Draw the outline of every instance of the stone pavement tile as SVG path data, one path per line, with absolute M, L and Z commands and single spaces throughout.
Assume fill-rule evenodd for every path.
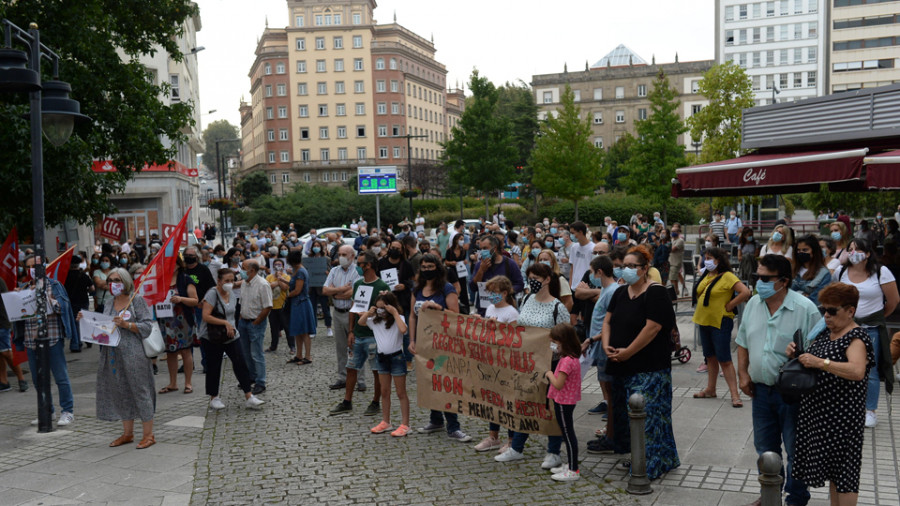
M 106 464 L 112 466 L 130 469 L 136 469 L 160 472 L 163 472 L 188 463 L 193 462 L 194 458 L 184 456 L 152 455 L 148 455 L 146 450 L 134 450 L 136 451 L 121 454 L 111 457 L 103 462 Z
M 51 494 L 74 485 L 82 480 L 80 478 L 72 476 L 59 476 L 32 471 L 27 471 L 16 470 L 0 473 L 0 487 L 11 488 Z
M 0 487 L 0 498 L 2 498 L 4 504 L 13 505 L 23 504 L 40 497 L 44 497 L 45 494 L 35 491 L 16 488 L 8 488 Z
M 94 503 L 105 502 L 109 497 L 128 488 L 104 483 L 94 479 L 88 479 L 67 488 L 58 491 L 53 494 L 54 496 L 88 503 Z
M 162 506 L 189 506 L 191 499 L 191 493 L 182 493 L 174 494 L 170 493 L 165 495 L 162 502 Z
M 64 453 L 58 456 L 59 459 L 74 461 L 82 463 L 96 463 L 117 455 L 135 450 L 131 445 L 125 445 L 113 448 L 107 447 L 90 447 Z
M 154 473 L 146 472 L 143 478 L 138 478 L 131 486 L 156 490 L 172 492 L 186 485 L 190 485 L 193 481 L 193 468 L 189 473 L 187 469 L 179 472 Z
M 27 502 L 21 503 L 21 506 L 51 506 L 74 505 L 89 504 L 84 502 L 56 496 L 52 495 L 45 495 Z
M 678 488 L 667 488 L 661 489 L 657 501 L 653 504 L 656 506 L 683 506 L 688 504 L 707 505 L 713 505 L 718 504 L 724 494 L 721 491 Z

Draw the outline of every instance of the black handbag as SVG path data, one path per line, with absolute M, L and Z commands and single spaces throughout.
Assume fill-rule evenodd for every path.
M 226 325 L 222 325 L 207 323 L 207 336 L 210 342 L 216 344 L 224 344 L 230 341 L 232 338 L 228 336 L 227 327 Z M 219 309 L 222 305 L 216 293 L 216 300 L 217 302 L 211 313 L 212 316 L 219 319 L 226 320 L 224 308 L 219 313 Z
M 806 368 L 797 358 L 793 358 L 782 365 L 779 371 L 775 386 L 776 391 L 780 393 L 784 401 L 789 404 L 793 404 L 799 401 L 802 395 L 812 392 L 816 388 L 818 372 L 814 369 Z M 798 357 L 804 353 L 801 333 L 799 329 L 794 333 L 793 339 L 796 346 L 795 353 L 795 357 Z

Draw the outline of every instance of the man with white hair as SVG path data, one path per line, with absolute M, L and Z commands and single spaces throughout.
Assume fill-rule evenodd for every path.
M 254 381 L 253 396 L 266 391 L 266 367 L 263 346 L 267 321 L 267 317 L 273 306 L 272 290 L 269 284 L 259 275 L 260 267 L 259 263 L 253 260 L 245 260 L 242 266 L 247 275 L 242 285 L 240 300 L 241 304 L 240 317 L 238 324 L 239 339 L 247 361 L 251 377 Z

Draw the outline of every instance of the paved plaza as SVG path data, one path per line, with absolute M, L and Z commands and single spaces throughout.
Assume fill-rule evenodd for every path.
M 203 375 L 195 375 L 193 394 L 172 393 L 158 396 L 155 446 L 138 452 L 133 444 L 111 449 L 107 444 L 120 434 L 120 424 L 97 421 L 94 412 L 97 348 L 69 355 L 69 370 L 75 394 L 75 423 L 50 434 L 38 434 L 30 424 L 36 413 L 34 391 L 0 393 L 0 505 L 110 504 L 163 505 L 188 504 L 572 504 L 736 505 L 749 503 L 758 496 L 749 399 L 743 409 L 732 409 L 723 379 L 718 385 L 718 399 L 695 400 L 691 396 L 705 385 L 705 376 L 695 372 L 700 359 L 699 349 L 687 365 L 673 364 L 674 402 L 674 429 L 682 466 L 653 483 L 653 494 L 639 497 L 624 493 L 628 473 L 618 465 L 621 456 L 586 454 L 583 446 L 601 424 L 600 417 L 586 414 L 602 397 L 593 373 L 583 383 L 583 399 L 576 410 L 576 426 L 579 439 L 582 479 L 573 483 L 555 483 L 540 467 L 546 437 L 532 437 L 526 449 L 527 460 L 503 464 L 492 461 L 493 452 L 478 454 L 471 448 L 487 433 L 487 422 L 461 417 L 462 429 L 474 437 L 472 443 L 462 444 L 448 440 L 442 432 L 429 435 L 411 433 L 406 439 L 368 433 L 380 417 L 362 415 L 372 396 L 372 390 L 354 395 L 354 413 L 329 417 L 328 410 L 342 398 L 342 391 L 327 390 L 334 373 L 333 343 L 320 326 L 320 337 L 313 339 L 313 365 L 288 365 L 285 348 L 268 355 L 268 391 L 260 396 L 268 402 L 261 411 L 246 411 L 227 361 L 221 393 L 228 408 L 218 413 L 207 409 Z M 867 429 L 859 504 L 900 505 L 895 429 L 900 429 L 897 415 L 889 416 L 884 395 L 876 429 Z M 688 316 L 678 317 L 684 344 L 691 347 L 693 331 Z M 412 407 L 412 427 L 427 423 L 427 411 Z M 813 505 L 827 505 L 826 489 L 813 489 Z M 166 366 L 161 360 L 157 389 L 167 384 Z M 409 375 L 410 397 L 415 400 L 415 375 Z M 399 420 L 399 407 L 395 400 L 393 421 Z

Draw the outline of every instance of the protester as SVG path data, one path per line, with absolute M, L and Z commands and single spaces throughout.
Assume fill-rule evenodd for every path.
M 674 226 L 671 232 L 672 243 L 671 241 L 671 251 L 668 258 L 669 266 L 669 276 L 668 280 L 675 289 L 676 294 L 682 293 L 679 290 L 679 283 L 682 278 L 682 272 L 684 260 L 685 242 L 681 234 L 680 229 L 675 229 Z
M 348 348 L 348 338 L 351 329 L 349 315 L 349 311 L 353 304 L 353 286 L 360 277 L 353 263 L 356 256 L 355 251 L 348 245 L 342 245 L 339 249 L 339 266 L 331 269 L 322 288 L 322 295 L 333 297 L 333 310 L 332 319 L 334 331 L 335 348 L 337 365 L 335 381 L 328 387 L 334 391 L 346 387 Z M 358 384 L 358 388 L 363 392 L 366 388 L 364 376 L 360 376 Z
M 798 359 L 805 367 L 819 370 L 815 390 L 802 396 L 798 415 L 793 474 L 811 487 L 821 487 L 829 480 L 832 504 L 857 504 L 864 435 L 867 377 L 876 363 L 873 346 L 868 333 L 854 321 L 859 295 L 858 290 L 851 285 L 835 283 L 822 290 L 820 297 L 824 311 L 825 327 Z M 793 358 L 798 354 L 795 346 L 792 342 L 786 349 L 787 356 Z
M 806 505 L 810 496 L 805 484 L 792 475 L 795 452 L 796 421 L 799 405 L 787 403 L 774 387 L 780 367 L 787 361 L 786 349 L 796 330 L 805 338 L 821 319 L 819 312 L 810 300 L 789 289 L 792 273 L 791 262 L 786 256 L 769 254 L 760 258 L 755 286 L 757 293 L 746 303 L 736 339 L 740 387 L 743 393 L 752 398 L 752 415 L 755 450 L 759 456 L 770 450 L 782 456 L 782 441 L 787 455 L 786 469 L 781 472 L 785 478 L 784 489 L 787 493 L 786 504 Z
M 728 219 L 726 222 L 726 230 L 728 242 L 732 244 L 738 244 L 738 234 L 743 226 L 742 220 L 736 215 L 736 211 L 732 210 Z
M 315 313 L 323 318 L 326 329 L 326 334 L 328 338 L 334 336 L 332 326 L 333 320 L 329 306 L 329 297 L 323 294 L 323 286 L 315 287 L 310 286 L 310 299 Z M 313 242 L 310 257 L 326 257 L 327 245 L 321 241 Z M 286 260 L 288 254 L 286 249 L 281 250 Z M 331 269 L 331 265 L 326 265 L 326 272 L 329 273 Z
M 166 344 L 166 359 L 169 376 L 169 383 L 158 391 L 159 395 L 178 391 L 177 379 L 178 367 L 178 357 L 182 359 L 185 381 L 184 394 L 193 393 L 192 386 L 193 362 L 191 350 L 196 336 L 196 323 L 194 310 L 199 304 L 199 298 L 196 286 L 193 281 L 184 271 L 185 266 L 181 257 L 176 257 L 176 268 L 169 283 L 169 295 L 166 300 L 171 306 L 171 316 L 160 314 L 160 305 L 156 306 L 156 318 L 164 337 Z
M 65 282 L 65 288 L 72 305 L 72 311 L 76 314 L 83 310 L 88 310 L 90 303 L 90 293 L 94 288 L 93 280 L 83 270 L 86 265 L 82 265 L 83 261 L 81 256 L 73 255 L 68 273 Z M 81 352 L 80 328 L 76 326 L 76 332 L 75 337 L 70 343 L 70 351 L 75 352 Z M 92 343 L 86 343 L 90 349 Z
M 837 259 L 840 264 L 846 264 L 849 254 L 848 248 L 852 236 L 846 224 L 842 221 L 835 221 L 829 225 L 830 237 L 834 242 L 834 249 L 833 258 Z
M 201 263 L 198 250 L 196 246 L 187 246 L 183 251 L 182 255 L 184 262 L 184 272 L 191 280 L 195 286 L 198 296 L 198 300 L 210 289 L 215 286 L 216 282 L 209 268 Z M 202 314 L 199 304 L 193 309 L 194 315 L 194 321 L 199 325 L 202 319 Z M 201 346 L 201 365 L 205 375 L 206 371 L 205 361 L 206 359 L 205 353 Z M 193 348 L 191 348 L 192 355 L 193 357 Z
M 266 365 L 263 346 L 267 316 L 273 305 L 271 288 L 259 274 L 260 268 L 259 264 L 251 259 L 243 261 L 244 281 L 241 291 L 240 321 L 238 322 L 239 342 L 248 364 L 249 372 L 254 384 L 252 392 L 255 396 L 266 391 Z
M 385 280 L 385 273 L 389 275 L 398 282 L 390 289 L 397 298 L 401 308 L 401 313 L 407 322 L 410 309 L 410 302 L 415 276 L 412 266 L 404 257 L 401 241 L 396 240 L 389 243 L 386 257 L 378 260 L 377 265 L 378 277 Z M 403 350 L 405 362 L 411 362 L 413 356 L 408 352 L 409 336 L 405 334 Z
M 574 407 L 581 398 L 581 366 L 579 360 L 581 353 L 581 347 L 573 325 L 565 323 L 554 326 L 550 331 L 551 348 L 558 352 L 560 358 L 553 371 L 546 371 L 545 376 L 550 382 L 547 397 L 554 401 L 554 414 L 561 430 L 567 453 L 567 463 L 551 468 L 552 479 L 556 481 L 574 481 L 580 478 L 578 463 L 578 445 L 573 420 Z
M 595 244 L 589 240 L 587 227 L 582 221 L 576 221 L 570 226 L 569 238 L 572 244 L 569 248 L 571 269 L 570 270 L 570 287 L 573 291 L 583 277 L 584 273 L 588 271 L 593 251 Z
M 285 307 L 288 289 L 282 289 L 282 283 L 288 283 L 292 277 L 286 273 L 284 268 L 285 262 L 281 257 L 272 261 L 273 272 L 266 277 L 266 281 L 272 290 L 273 296 L 273 307 L 268 316 L 271 338 L 270 345 L 264 352 L 276 352 L 282 332 L 284 332 L 286 342 L 291 355 L 296 355 L 296 348 L 294 336 L 289 333 L 290 307 Z
M 104 306 L 112 297 L 107 287 L 106 278 L 113 267 L 109 255 L 105 254 L 99 256 L 99 261 L 96 268 L 92 273 L 95 289 L 94 300 L 96 312 L 103 312 Z
M 459 300 L 460 312 L 464 314 L 470 314 L 470 304 L 468 294 L 468 282 L 470 275 L 467 267 L 465 264 L 466 259 L 465 234 L 455 230 L 450 239 L 450 245 L 444 256 L 446 265 L 448 270 L 455 270 L 458 276 L 461 289 L 459 293 Z M 461 230 L 463 222 L 460 221 L 457 224 Z
M 745 226 L 741 233 L 739 241 L 738 257 L 739 267 L 739 278 L 744 281 L 748 281 L 756 271 L 757 265 L 757 243 L 754 237 L 754 232 L 752 228 Z
M 791 229 L 784 225 L 776 225 L 773 230 L 769 240 L 760 250 L 760 257 L 770 254 L 774 254 L 784 256 L 789 259 L 793 259 L 794 255 L 793 246 L 793 239 Z
M 28 388 L 28 384 L 20 367 L 14 361 L 11 339 L 11 323 L 8 317 L 2 298 L 0 298 L 0 392 L 9 391 L 11 388 L 8 379 L 7 367 L 12 370 L 18 381 L 18 387 L 20 392 L 25 392 Z M 0 276 L 0 294 L 5 293 L 8 291 L 5 281 Z
M 295 343 L 296 351 L 295 356 L 290 359 L 288 363 L 303 365 L 311 364 L 311 343 L 310 334 L 315 334 L 317 323 L 316 315 L 309 299 L 309 274 L 307 270 L 302 264 L 302 253 L 298 251 L 291 251 L 288 256 L 288 261 L 291 265 L 293 273 L 288 282 L 282 279 L 279 282 L 280 289 L 287 292 L 289 316 L 288 334 Z
M 474 267 L 475 274 L 469 282 L 469 287 L 474 293 L 478 293 L 478 284 L 499 275 L 507 276 L 512 281 L 514 292 L 519 293 L 524 289 L 524 282 L 518 266 L 512 259 L 504 256 L 501 251 L 499 241 L 493 235 L 486 235 L 481 239 L 480 246 L 479 260 Z M 481 302 L 477 297 L 477 310 L 480 315 L 484 316 L 488 304 Z
M 792 284 L 791 289 L 800 293 L 810 299 L 814 304 L 818 305 L 818 293 L 832 281 L 832 273 L 824 264 L 824 260 L 819 242 L 815 236 L 809 235 L 802 238 L 797 242 L 796 265 L 796 272 Z

